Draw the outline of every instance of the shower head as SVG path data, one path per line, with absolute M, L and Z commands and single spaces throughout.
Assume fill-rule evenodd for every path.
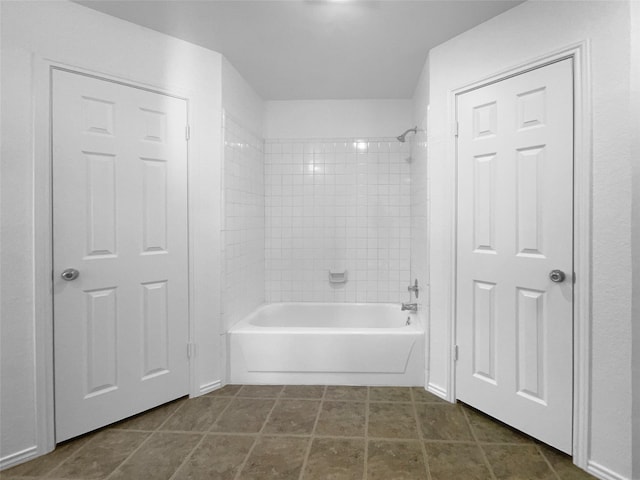
M 417 133 L 417 126 L 413 128 L 407 130 L 399 136 L 395 138 L 397 138 L 397 140 L 403 143 L 406 141 L 406 138 L 405 138 L 408 133 L 413 132 L 414 134 Z

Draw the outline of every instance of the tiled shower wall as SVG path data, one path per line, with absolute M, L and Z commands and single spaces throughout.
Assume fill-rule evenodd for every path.
M 263 140 L 250 132 L 230 116 L 225 114 L 224 125 L 224 169 L 223 186 L 224 200 L 223 253 L 222 298 L 222 311 L 224 324 L 226 329 L 251 312 L 265 300 L 265 205 Z
M 410 270 L 410 179 L 409 144 L 388 138 L 289 140 L 267 140 L 265 144 L 265 212 L 266 302 L 295 301 L 346 302 L 393 302 L 406 301 Z M 328 272 L 347 272 L 347 283 L 331 285 Z
M 415 278 L 419 280 L 420 289 L 418 298 L 412 295 L 411 300 L 420 304 L 419 312 L 424 315 L 428 310 L 428 298 L 429 294 L 428 285 L 428 244 L 429 240 L 428 219 L 429 198 L 428 194 L 427 133 L 424 128 L 420 128 L 416 135 L 410 137 L 411 147 L 411 257 L 411 283 Z

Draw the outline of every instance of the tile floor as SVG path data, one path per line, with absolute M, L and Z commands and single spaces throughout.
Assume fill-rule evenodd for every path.
M 593 478 L 572 465 L 570 458 L 498 423 L 464 405 L 451 405 L 419 388 L 316 386 L 250 386 L 230 385 L 203 397 L 179 400 L 60 445 L 50 454 L 0 473 L 1 480 L 36 479 L 145 479 L 197 480 L 201 479 L 386 480 L 495 480 L 510 479 L 575 480 Z

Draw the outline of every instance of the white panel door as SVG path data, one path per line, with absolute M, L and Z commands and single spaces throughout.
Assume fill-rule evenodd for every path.
M 572 258 L 573 166 L 573 96 L 571 60 L 564 60 L 460 95 L 457 100 L 458 136 L 458 213 L 456 334 L 459 354 L 456 370 L 457 398 L 516 428 L 565 452 L 572 452 L 572 390 L 573 379 L 572 328 L 573 262 Z M 566 281 L 555 283 L 550 277 L 551 270 L 562 270 L 566 275 Z
M 78 74 L 55 70 L 53 74 L 53 195 L 55 392 L 56 438 L 58 442 L 92 430 L 182 396 L 188 393 L 188 273 L 186 101 Z M 80 275 L 72 281 L 60 277 L 66 269 L 76 269 Z

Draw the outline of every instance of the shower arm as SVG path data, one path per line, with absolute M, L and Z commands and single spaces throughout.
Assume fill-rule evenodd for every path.
M 417 125 L 416 127 L 408 129 L 403 133 L 400 136 L 396 137 L 398 141 L 402 142 L 403 144 L 406 140 L 406 138 L 405 138 L 408 133 L 412 132 L 415 134 L 417 133 L 418 129 Z

